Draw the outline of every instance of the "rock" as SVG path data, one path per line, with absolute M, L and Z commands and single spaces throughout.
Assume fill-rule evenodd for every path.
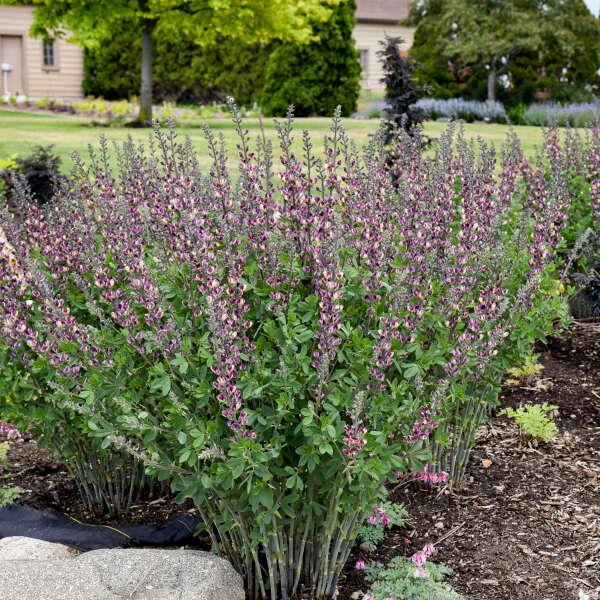
M 132 600 L 244 600 L 245 594 L 241 577 L 226 560 L 209 553 L 193 550 L 138 549 L 107 549 L 88 552 L 73 558 L 58 560 L 10 560 L 0 561 L 0 599 L 7 600 L 119 600 L 126 598 Z
M 0 539 L 0 561 L 9 560 L 55 560 L 66 559 L 74 557 L 78 552 L 69 547 L 64 545 L 26 537 L 18 536 L 13 536 Z

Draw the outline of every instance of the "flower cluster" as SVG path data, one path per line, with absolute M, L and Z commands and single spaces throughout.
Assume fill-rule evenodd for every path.
M 203 173 L 189 142 L 180 143 L 173 132 L 158 131 L 149 152 L 129 141 L 115 151 L 120 171 L 114 173 L 106 141 L 86 166 L 80 159 L 49 205 L 41 209 L 25 197 L 0 212 L 0 355 L 8 355 L 14 376 L 37 392 L 30 401 L 15 399 L 12 409 L 25 421 L 35 411 L 76 432 L 77 443 L 105 451 L 130 452 L 158 477 L 169 478 L 181 496 L 194 498 L 213 541 L 246 577 L 250 596 L 294 597 L 301 584 L 323 598 L 332 596 L 357 523 L 389 524 L 389 516 L 380 508 L 386 477 L 397 470 L 410 473 L 426 460 L 432 463 L 413 476 L 427 483 L 442 483 L 448 478 L 433 454 L 438 440 L 451 439 L 449 450 L 467 457 L 472 431 L 486 415 L 488 387 L 499 380 L 505 358 L 551 326 L 555 313 L 540 304 L 569 210 L 570 195 L 564 172 L 598 170 L 595 160 L 568 161 L 565 147 L 553 131 L 545 139 L 545 155 L 538 164 L 526 161 L 514 137 L 509 137 L 498 169 L 494 148 L 471 142 L 452 127 L 428 151 L 417 135 L 401 137 L 389 153 L 380 134 L 373 137 L 362 159 L 347 136 L 337 115 L 321 155 L 316 157 L 306 134 L 297 157 L 291 118 L 279 127 L 280 173 L 274 174 L 271 146 L 263 138 L 254 152 L 238 117 L 239 182 L 230 175 L 224 142 L 206 131 L 211 166 Z M 427 546 L 413 561 L 419 569 L 430 554 Z M 453 433 L 466 432 L 464 444 L 454 442 Z M 63 451 L 66 459 L 79 453 L 78 447 Z M 52 432 L 41 423 L 37 429 L 50 439 Z M 298 566 L 290 578 L 288 565 Z
M 420 411 L 420 419 L 415 422 L 410 433 L 403 437 L 406 442 L 412 443 L 429 438 L 432 431 L 438 427 L 438 421 L 434 419 L 436 411 L 429 406 L 425 406 Z
M 436 472 L 430 471 L 430 466 L 427 462 L 424 467 L 422 472 L 413 473 L 413 476 L 417 479 L 426 484 L 434 485 L 442 483 L 446 483 L 448 480 L 448 475 L 445 471 L 440 471 Z
M 4 422 L 0 422 L 0 434 L 4 435 L 8 440 L 12 440 L 21 439 L 22 435 L 14 426 L 8 423 Z
M 391 520 L 382 507 L 376 507 L 371 515 L 367 518 L 367 523 L 371 525 L 376 525 L 380 524 L 387 528 L 391 524 Z
M 420 578 L 427 578 L 427 574 L 424 568 L 423 568 L 429 557 L 434 553 L 435 549 L 432 544 L 426 544 L 421 550 L 413 554 L 411 558 L 412 563 L 415 565 L 415 577 Z

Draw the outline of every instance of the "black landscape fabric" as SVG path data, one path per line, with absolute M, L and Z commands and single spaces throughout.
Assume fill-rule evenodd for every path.
M 37 509 L 24 505 L 13 505 L 0 510 L 0 538 L 15 536 L 23 536 L 67 545 L 84 552 L 97 549 L 145 545 L 159 546 L 164 545 L 180 545 L 192 542 L 199 522 L 197 518 L 184 514 L 173 517 L 161 524 L 99 525 L 82 523 L 60 513 L 45 509 Z

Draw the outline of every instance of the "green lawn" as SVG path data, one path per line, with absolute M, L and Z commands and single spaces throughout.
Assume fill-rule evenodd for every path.
M 95 144 L 102 133 L 110 140 L 121 141 L 130 135 L 137 140 L 146 140 L 149 134 L 147 130 L 132 129 L 121 127 L 92 127 L 90 119 L 58 115 L 46 115 L 0 109 L 0 160 L 15 154 L 26 154 L 37 144 L 51 144 L 63 160 L 63 168 L 68 169 L 72 163 L 70 154 L 75 151 L 85 156 L 88 144 Z M 490 124 L 465 124 L 465 131 L 469 137 L 480 137 L 499 146 L 505 136 L 509 126 Z M 344 124 L 350 135 L 359 148 L 366 144 L 370 135 L 377 129 L 378 120 L 344 119 Z M 304 118 L 296 120 L 296 127 L 299 135 L 301 129 L 310 129 L 314 143 L 318 149 L 330 124 L 329 118 Z M 181 135 L 189 136 L 198 152 L 203 166 L 208 165 L 207 146 L 201 127 L 183 126 L 177 129 Z M 531 156 L 542 140 L 542 131 L 539 127 L 514 127 L 521 140 L 526 154 Z M 229 119 L 213 119 L 208 123 L 214 131 L 223 133 L 232 162 L 235 158 L 236 135 Z M 426 123 L 426 134 L 436 138 L 447 125 L 443 123 Z M 244 122 L 254 138 L 260 134 L 258 119 L 249 119 Z M 272 119 L 265 119 L 264 126 L 266 135 L 275 141 L 276 133 Z

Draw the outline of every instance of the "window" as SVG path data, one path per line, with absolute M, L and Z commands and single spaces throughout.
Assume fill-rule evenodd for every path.
M 55 47 L 54 40 L 48 40 L 43 43 L 43 66 L 46 68 L 55 68 L 56 64 Z
M 360 49 L 360 60 L 362 79 L 368 79 L 369 55 L 369 49 Z

